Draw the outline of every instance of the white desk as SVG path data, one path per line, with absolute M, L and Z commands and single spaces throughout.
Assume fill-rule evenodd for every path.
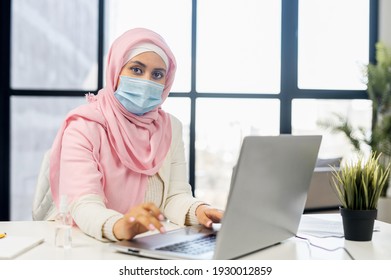
M 0 231 L 5 232 L 9 235 L 33 235 L 42 236 L 46 239 L 42 244 L 17 257 L 17 259 L 33 260 L 34 259 L 43 260 L 64 259 L 87 260 L 119 260 L 134 259 L 138 257 L 116 252 L 110 247 L 108 243 L 101 242 L 90 237 L 84 234 L 77 228 L 73 228 L 73 248 L 69 250 L 65 250 L 54 246 L 54 222 L 40 222 L 26 221 L 18 222 L 0 222 Z M 301 233 L 299 231 L 298 235 L 309 238 L 312 243 L 329 249 L 334 249 L 338 247 L 345 247 L 352 255 L 356 259 L 368 260 L 375 259 L 391 260 L 391 224 L 376 221 L 376 226 L 381 231 L 373 233 L 372 241 L 366 242 L 358 242 L 348 241 L 343 238 L 319 238 Z M 260 260 L 265 259 L 269 260 L 316 259 L 331 260 L 350 259 L 349 255 L 343 250 L 327 251 L 310 245 L 307 241 L 293 237 L 277 245 L 254 253 L 241 258 L 246 259 Z M 332 220 L 336 221 L 341 219 L 339 214 L 319 214 L 317 215 L 305 215 L 312 217 L 320 218 L 326 221 Z

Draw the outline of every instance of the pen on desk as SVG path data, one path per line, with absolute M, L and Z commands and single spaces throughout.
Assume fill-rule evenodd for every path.
M 0 233 L 0 239 L 4 238 L 8 235 L 6 233 Z

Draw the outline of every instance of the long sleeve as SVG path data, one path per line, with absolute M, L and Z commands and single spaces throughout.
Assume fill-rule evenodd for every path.
M 153 176 L 148 177 L 148 185 L 145 197 L 145 202 L 152 202 L 164 212 L 163 201 L 163 197 L 164 189 L 163 182 L 157 173 Z M 185 222 L 183 223 L 186 225 L 193 225 L 198 224 L 198 220 L 195 214 L 196 208 L 200 205 L 205 203 L 199 201 L 195 201 L 188 210 L 186 214 Z
M 122 214 L 110 209 L 107 209 L 101 197 L 100 196 L 91 194 L 82 196 L 73 202 L 70 206 L 70 211 L 74 221 L 82 231 L 91 236 L 99 240 L 104 241 L 106 240 L 105 237 L 111 240 L 116 240 L 112 232 L 112 227 L 118 219 L 122 218 Z M 111 229 L 108 230 L 106 234 L 103 234 L 104 226 L 108 220 L 112 221 Z
M 170 154 L 168 160 L 170 161 L 167 175 L 168 179 L 168 186 L 167 195 L 164 206 L 164 212 L 167 218 L 178 225 L 184 225 L 186 221 L 186 215 L 188 214 L 191 207 L 195 203 L 200 204 L 204 203 L 198 199 L 197 199 L 192 196 L 191 187 L 188 182 L 187 173 L 187 164 L 185 158 L 185 152 L 182 134 L 182 126 L 179 120 L 174 117 L 171 117 L 173 133 L 173 139 Z M 194 215 L 191 219 L 187 219 L 194 221 Z
M 114 224 L 124 216 L 122 214 L 110 209 L 107 209 L 101 197 L 97 195 L 85 195 L 72 203 L 70 209 L 72 217 L 81 230 L 87 234 L 101 241 L 117 241 L 113 231 Z M 145 197 L 145 202 L 154 202 L 158 207 L 162 203 L 163 183 L 157 174 L 149 178 L 147 191 Z M 191 205 L 186 214 L 185 224 L 190 225 L 199 224 L 195 214 L 196 207 L 204 203 L 200 202 L 196 202 Z

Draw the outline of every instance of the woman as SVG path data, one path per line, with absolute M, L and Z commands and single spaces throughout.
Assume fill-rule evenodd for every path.
M 162 110 L 161 105 L 167 98 L 174 80 L 176 65 L 174 56 L 162 37 L 150 30 L 139 28 L 128 31 L 115 40 L 109 52 L 106 77 L 106 86 L 100 90 L 97 96 L 88 95 L 89 103 L 77 108 L 69 113 L 55 139 L 50 157 L 50 184 L 53 198 L 58 208 L 60 195 L 66 195 L 70 204 L 70 209 L 73 220 L 84 232 L 100 240 L 116 240 L 131 239 L 138 234 L 151 230 L 165 231 L 162 222 L 166 218 L 179 225 L 202 224 L 207 227 L 211 227 L 213 222 L 220 222 L 223 213 L 192 197 L 190 185 L 187 183 L 181 123 L 175 118 Z

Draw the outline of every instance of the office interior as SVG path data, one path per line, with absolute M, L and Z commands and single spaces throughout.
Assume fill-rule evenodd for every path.
M 324 1 L 284 0 L 278 1 L 232 0 L 113 1 L 105 0 L 2 0 L 0 4 L 1 20 L 0 69 L 0 122 L 2 130 L 0 138 L 0 221 L 31 220 L 32 201 L 43 155 L 50 147 L 61 121 L 69 110 L 85 102 L 84 95 L 89 92 L 96 93 L 104 84 L 105 55 L 112 40 L 127 28 L 141 24 L 164 34 L 172 45 L 179 64 L 176 83 L 164 108 L 175 115 L 183 122 L 187 158 L 189 165 L 188 175 L 195 195 L 222 207 L 226 201 L 231 173 L 243 138 L 247 135 L 322 134 L 324 138 L 319 156 L 324 159 L 351 158 L 355 155 L 345 138 L 320 129 L 317 122 L 337 112 L 348 116 L 370 130 L 371 103 L 368 99 L 365 87 L 357 76 L 360 72 L 359 67 L 349 72 L 355 54 L 369 61 L 375 62 L 375 43 L 381 41 L 391 47 L 391 0 Z M 314 212 L 336 210 L 335 201 L 318 201 L 321 194 L 314 192 L 308 208 Z M 129 5 L 145 11 L 155 10 L 153 16 L 129 16 Z M 319 184 L 328 183 L 327 174 L 321 174 Z M 315 25 L 326 30 L 315 29 L 310 23 L 317 18 L 321 18 Z M 349 56 L 350 64 L 345 63 L 344 56 Z M 324 10 L 317 9 L 315 4 L 324 6 Z M 309 52 L 319 46 L 319 51 Z

